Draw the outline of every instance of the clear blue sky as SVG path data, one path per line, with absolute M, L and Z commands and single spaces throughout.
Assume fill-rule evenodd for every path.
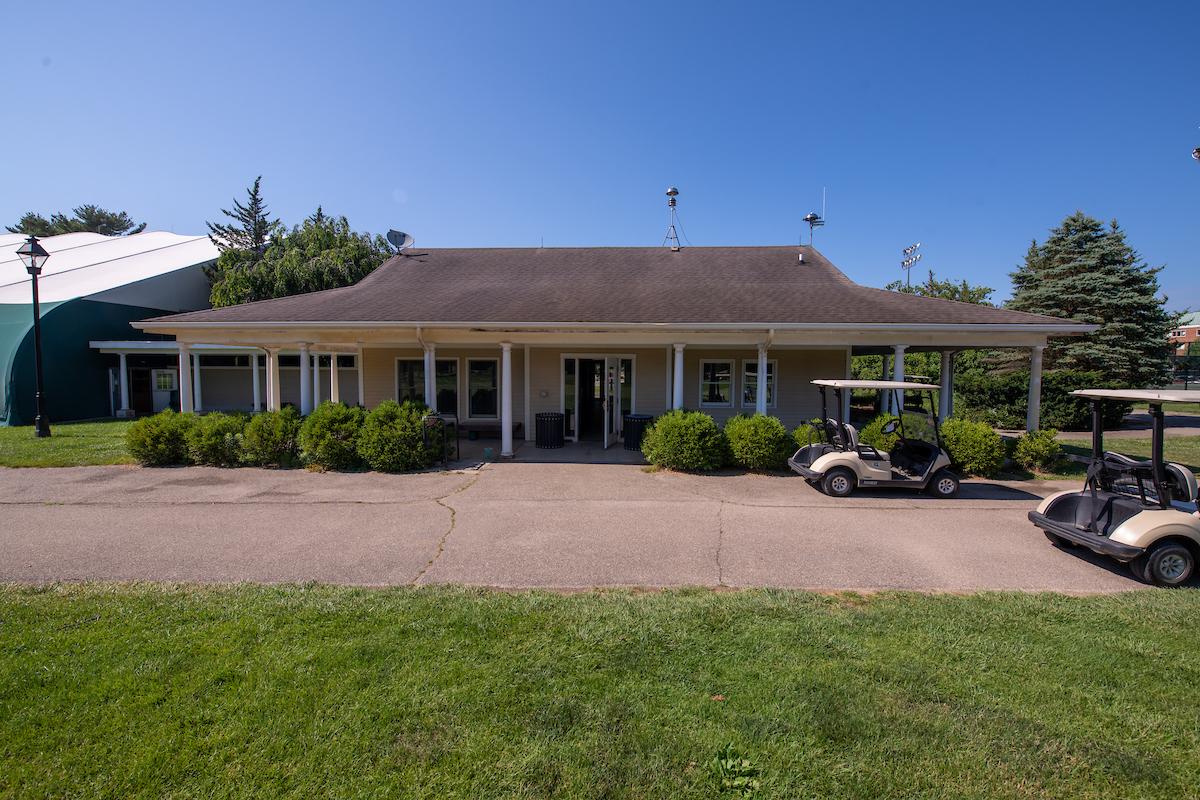
M 1120 221 L 1148 262 L 1168 265 L 1161 278 L 1173 308 L 1200 307 L 1200 165 L 1189 157 L 1200 141 L 1200 3 L 838 3 L 524 2 L 325 3 L 19 3 L 9 10 L 0 61 L 5 76 L 3 221 L 8 225 L 29 208 L 46 212 L 89 202 L 126 210 L 156 228 L 196 234 L 260 172 L 273 213 L 294 224 L 320 204 L 365 230 L 407 229 L 423 246 L 657 245 L 665 229 L 664 189 L 678 184 L 683 225 L 692 244 L 776 244 L 797 242 L 805 212 L 819 210 L 822 187 L 828 187 L 828 226 L 817 233 L 817 246 L 858 281 L 879 285 L 898 277 L 899 249 L 920 239 L 926 265 L 943 275 L 992 285 L 1007 297 L 1010 272 L 1030 243 L 1075 209 Z

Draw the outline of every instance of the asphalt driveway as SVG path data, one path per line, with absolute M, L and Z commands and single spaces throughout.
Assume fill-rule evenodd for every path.
M 1024 516 L 1055 485 L 966 482 L 958 500 L 882 492 L 837 500 L 821 494 L 794 477 L 751 475 L 698 476 L 646 471 L 634 465 L 516 463 L 489 464 L 478 470 L 402 475 L 334 474 L 248 469 L 93 467 L 0 471 L 0 581 L 123 580 L 202 582 L 321 582 L 372 585 L 455 583 L 512 588 L 576 589 L 607 586 L 779 587 L 870 590 L 890 588 L 942 591 L 993 589 L 1105 592 L 1139 588 L 1121 567 L 1089 554 L 1055 549 Z

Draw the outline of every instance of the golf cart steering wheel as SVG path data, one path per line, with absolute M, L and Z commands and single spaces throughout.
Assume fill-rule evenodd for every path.
M 896 434 L 899 428 L 899 420 L 894 418 L 885 423 L 881 428 L 881 432 L 886 435 Z

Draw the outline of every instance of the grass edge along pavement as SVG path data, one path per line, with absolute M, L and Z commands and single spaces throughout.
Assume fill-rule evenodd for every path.
M 0 426 L 0 467 L 57 467 L 132 464 L 133 460 L 126 450 L 125 433 L 133 420 L 96 420 L 79 422 L 51 423 L 51 437 L 39 439 L 34 434 L 33 426 Z
M 765 591 L 598 592 L 570 595 L 443 588 L 213 587 L 86 584 L 0 590 L 0 796 L 101 795 L 504 797 L 723 797 L 711 764 L 730 744 L 759 782 L 756 797 L 1182 797 L 1200 785 L 1197 703 L 1200 591 L 1147 590 L 1112 596 L 841 594 Z

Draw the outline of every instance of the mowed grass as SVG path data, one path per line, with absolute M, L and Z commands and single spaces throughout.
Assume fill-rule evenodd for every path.
M 569 596 L 456 589 L 82 587 L 0 588 L 0 795 L 116 797 L 711 798 L 721 796 L 708 763 L 729 742 L 760 771 L 763 798 L 1031 798 L 1194 797 L 1200 782 L 1200 592 L 1151 590 L 1098 598 L 1043 595 L 824 595 L 782 592 L 593 593 Z
M 107 420 L 93 422 L 51 423 L 51 437 L 42 439 L 36 438 L 33 426 L 0 427 L 0 467 L 54 467 L 132 463 L 133 459 L 127 454 L 125 446 L 125 433 L 132 421 L 126 420 Z
M 1164 455 L 1167 461 L 1179 463 L 1189 468 L 1200 476 L 1200 436 L 1172 436 L 1168 434 L 1164 438 Z M 1086 460 L 1091 458 L 1091 440 L 1060 440 L 1064 453 L 1085 459 L 1085 461 L 1064 461 L 1050 474 L 1038 474 L 1043 478 L 1085 478 L 1087 466 Z M 1149 458 L 1151 454 L 1151 438 L 1135 438 L 1104 435 L 1104 450 L 1142 458 Z

